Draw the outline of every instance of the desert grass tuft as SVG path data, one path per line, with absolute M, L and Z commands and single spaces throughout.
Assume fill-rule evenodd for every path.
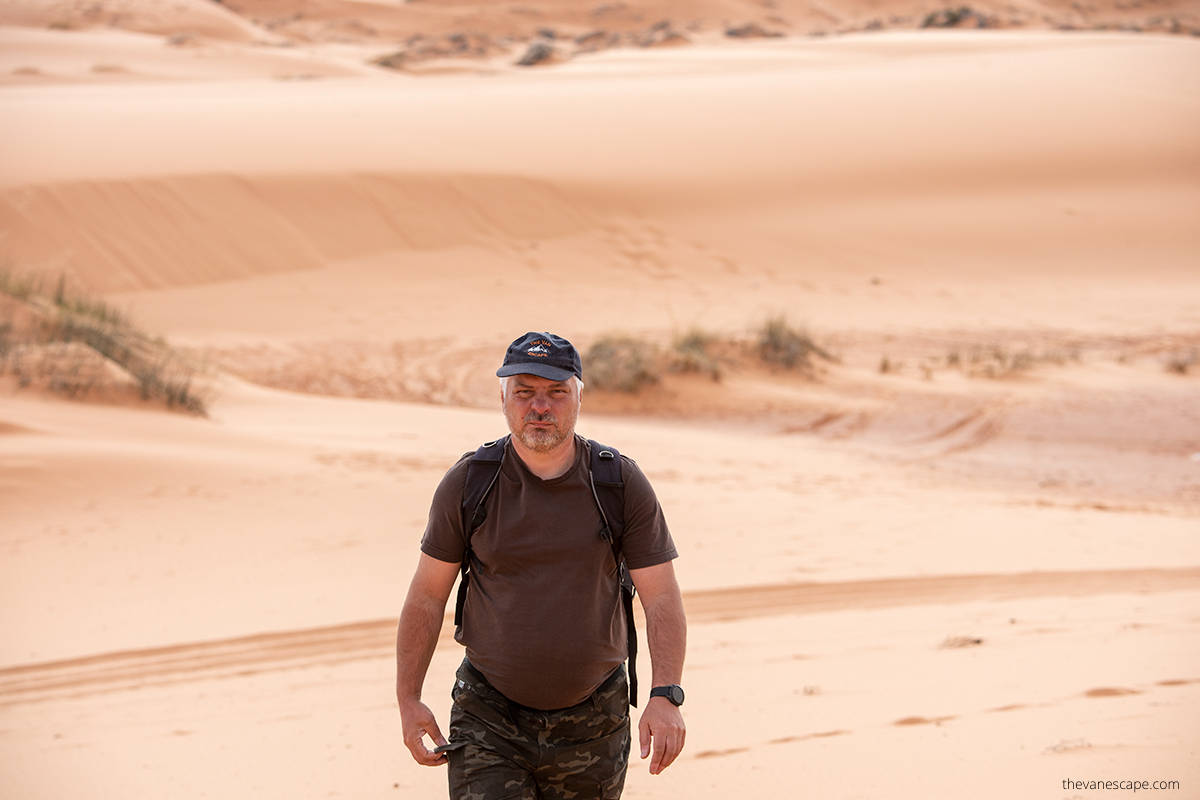
M 945 355 L 945 367 L 962 370 L 970 377 L 980 377 L 998 379 L 1012 376 L 1029 371 L 1044 365 L 1062 365 L 1081 359 L 1078 349 L 1060 348 L 1039 351 L 1028 348 L 1014 350 L 995 345 L 952 350 Z
M 815 343 L 807 331 L 791 327 L 784 315 L 778 315 L 767 320 L 758 331 L 757 348 L 759 357 L 766 363 L 788 369 L 811 371 L 813 355 L 828 361 L 836 360 L 829 353 Z
M 597 340 L 583 356 L 584 377 L 586 384 L 590 387 L 602 390 L 635 394 L 645 387 L 655 384 L 659 381 L 657 365 L 658 353 L 654 347 L 642 340 L 620 335 L 610 335 Z
M 123 373 L 132 379 L 143 399 L 161 401 L 168 406 L 199 415 L 207 413 L 205 393 L 196 386 L 201 371 L 160 337 L 152 337 L 139 329 L 119 309 L 86 293 L 70 290 L 62 276 L 50 291 L 37 276 L 18 274 L 8 269 L 0 269 L 0 350 L 0 372 L 12 372 L 21 387 L 39 381 L 52 391 L 70 397 L 83 397 L 105 380 L 105 374 Z
M 687 333 L 676 338 L 672 344 L 670 369 L 675 372 L 708 374 L 714 381 L 719 381 L 722 376 L 721 362 L 716 350 L 719 340 L 716 335 L 694 327 Z

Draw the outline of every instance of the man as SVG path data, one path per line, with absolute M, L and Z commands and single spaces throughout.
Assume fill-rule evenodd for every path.
M 401 614 L 397 640 L 397 692 L 405 744 L 418 764 L 447 765 L 451 800 L 565 799 L 608 800 L 622 794 L 631 741 L 628 682 L 625 667 L 627 633 L 616 558 L 589 473 L 590 444 L 574 433 L 583 390 L 581 357 L 568 341 L 550 333 L 529 333 L 511 343 L 500 369 L 502 407 L 510 430 L 500 471 L 485 501 L 486 519 L 468 538 L 462 510 L 471 452 L 450 468 L 436 491 L 421 546 L 422 554 Z M 650 773 L 659 774 L 676 759 L 685 742 L 680 683 L 686 644 L 686 623 L 672 562 L 677 554 L 653 490 L 635 463 L 621 456 L 624 526 L 620 549 L 645 611 L 653 683 L 637 727 L 642 759 L 650 757 Z M 453 689 L 449 741 L 444 738 L 429 707 L 422 702 L 422 688 L 443 620 L 446 603 L 465 556 L 471 567 L 462 622 L 455 636 L 467 649 Z

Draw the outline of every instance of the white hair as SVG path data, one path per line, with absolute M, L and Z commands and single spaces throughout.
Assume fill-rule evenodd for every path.
M 499 380 L 503 399 L 507 399 L 509 383 L 511 379 L 517 377 L 516 374 L 512 376 L 500 377 Z M 583 381 L 577 376 L 572 375 L 572 378 L 577 387 L 578 394 L 581 395 L 585 385 Z

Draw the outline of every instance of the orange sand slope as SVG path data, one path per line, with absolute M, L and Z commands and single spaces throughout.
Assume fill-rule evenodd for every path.
M 554 329 L 585 347 L 616 331 L 665 351 L 694 326 L 721 340 L 721 376 L 669 374 L 634 397 L 587 389 L 580 430 L 633 455 L 654 483 L 676 536 L 690 628 L 686 752 L 662 777 L 633 764 L 625 797 L 1110 797 L 1063 780 L 1174 780 L 1182 797 L 1200 782 L 1194 747 L 1200 692 L 1200 355 L 1199 40 L 1183 36 L 1011 31 L 889 31 L 826 39 L 725 37 L 725 25 L 749 22 L 803 34 L 820 9 L 796 3 L 635 6 L 615 6 L 605 30 L 637 32 L 666 17 L 691 46 L 647 49 L 625 40 L 582 54 L 567 47 L 600 12 L 534 1 L 500 15 L 448 1 L 403 4 L 423 21 L 401 31 L 392 3 L 305 3 L 296 17 L 272 2 L 128 3 L 6 3 L 0 17 L 0 254 L 15 265 L 95 291 L 210 367 L 214 398 L 206 418 L 167 413 L 148 404 L 66 402 L 0 374 L 0 753 L 5 797 L 442 797 L 444 773 L 414 766 L 401 745 L 392 692 L 391 636 L 434 486 L 457 455 L 502 432 L 493 372 L 505 342 L 526 329 Z M 805 374 L 770 369 L 754 355 L 754 328 L 783 312 L 831 353 Z M 444 721 L 459 647 L 442 637 L 425 695 Z M 531 71 L 510 64 L 538 33 L 533 24 L 558 26 L 559 64 Z M 400 46 L 447 74 L 418 76 L 368 63 Z M 473 13 L 484 52 L 436 54 Z M 874 6 L 845 4 L 825 16 L 829 31 L 884 16 Z M 1054 7 L 1025 4 L 1021 26 L 1049 25 Z M 933 8 L 896 7 L 908 29 Z M 1186 17 L 1192 6 L 1161 4 L 1161 17 Z

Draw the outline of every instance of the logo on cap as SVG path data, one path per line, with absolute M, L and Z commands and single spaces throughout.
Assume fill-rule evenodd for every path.
M 582 366 L 578 352 L 567 340 L 550 333 L 542 332 L 530 332 L 513 341 L 507 350 L 503 363 L 496 373 L 500 378 L 518 374 L 532 374 L 552 381 L 562 381 L 574 376 L 582 378 Z

